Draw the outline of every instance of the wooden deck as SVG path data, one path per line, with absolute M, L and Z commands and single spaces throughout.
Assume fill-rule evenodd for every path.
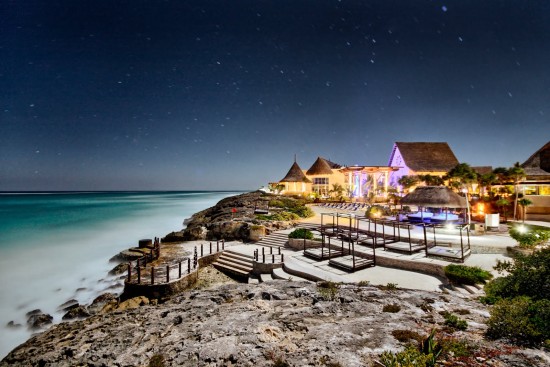
M 353 255 L 347 255 L 340 257 L 331 259 L 328 264 L 348 271 L 354 271 L 366 268 L 375 265 L 373 259 L 355 256 L 355 267 L 354 264 Z

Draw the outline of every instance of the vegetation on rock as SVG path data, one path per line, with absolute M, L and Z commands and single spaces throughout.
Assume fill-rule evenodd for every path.
M 520 248 L 534 248 L 541 245 L 545 244 L 550 238 L 550 230 L 546 229 L 542 229 L 534 228 L 527 226 L 516 227 L 509 228 L 509 233 L 511 237 L 517 241 Z
M 485 286 L 486 296 L 481 299 L 484 303 L 494 304 L 488 323 L 487 336 L 494 339 L 507 338 L 520 345 L 544 345 L 550 349 L 550 266 L 550 248 L 534 251 L 531 255 L 517 255 L 513 262 L 499 262 L 495 268 L 500 272 L 506 272 L 507 275 L 493 280 Z
M 445 274 L 451 283 L 458 284 L 467 284 L 471 285 L 478 284 L 482 284 L 494 277 L 491 273 L 478 267 L 472 267 L 463 265 L 451 264 L 445 267 L 444 270 Z

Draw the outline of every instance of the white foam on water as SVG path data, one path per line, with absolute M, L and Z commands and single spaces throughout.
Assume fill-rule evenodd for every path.
M 78 226 L 61 229 L 57 231 L 21 233 L 18 237 L 19 246 L 15 245 L 0 249 L 0 275 L 2 279 L 0 283 L 0 327 L 2 334 L 0 341 L 0 359 L 16 346 L 29 338 L 32 332 L 26 326 L 26 312 L 37 309 L 54 316 L 54 322 L 60 322 L 63 314 L 57 307 L 71 299 L 75 299 L 82 304 L 88 304 L 98 295 L 105 292 L 114 292 L 109 287 L 117 283 L 117 278 L 106 274 L 117 264 L 108 261 L 112 256 L 125 249 L 137 246 L 139 238 L 161 237 L 174 230 L 180 230 L 183 226 L 182 221 L 196 212 L 213 205 L 218 201 L 235 193 L 197 193 L 176 199 L 152 194 L 145 197 L 153 202 L 144 210 L 136 211 L 114 220 L 99 222 L 89 226 Z M 21 324 L 20 328 L 16 329 L 5 327 L 9 320 Z

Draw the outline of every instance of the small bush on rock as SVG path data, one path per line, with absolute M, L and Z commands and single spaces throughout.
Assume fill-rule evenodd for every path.
M 467 322 L 464 320 L 453 314 L 449 313 L 446 313 L 442 316 L 444 316 L 445 320 L 444 324 L 458 330 L 466 330 L 468 326 Z
M 453 283 L 458 284 L 469 284 L 471 285 L 484 283 L 492 278 L 493 276 L 491 273 L 478 267 L 473 267 L 462 265 L 451 264 L 444 267 L 445 274 L 449 280 Z
M 340 284 L 334 282 L 328 281 L 317 282 L 317 289 L 321 296 L 326 299 L 331 301 L 335 300 L 338 294 L 340 288 Z

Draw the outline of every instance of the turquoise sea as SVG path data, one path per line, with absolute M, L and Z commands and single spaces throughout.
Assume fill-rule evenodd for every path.
M 30 337 L 31 333 L 26 326 L 26 313 L 37 308 L 54 316 L 54 322 L 60 322 L 63 313 L 57 311 L 58 306 L 71 299 L 76 299 L 82 304 L 91 302 L 98 294 L 108 291 L 121 291 L 120 287 L 115 287 L 116 279 L 107 277 L 107 273 L 115 264 L 109 262 L 110 258 L 121 250 L 137 245 L 138 239 L 145 238 L 162 237 L 169 232 L 182 229 L 184 220 L 196 212 L 216 204 L 220 200 L 239 192 L 57 192 L 53 193 L 0 193 L 0 312 L 0 359 L 12 349 Z M 20 328 L 9 328 L 5 325 L 11 321 L 21 324 Z

